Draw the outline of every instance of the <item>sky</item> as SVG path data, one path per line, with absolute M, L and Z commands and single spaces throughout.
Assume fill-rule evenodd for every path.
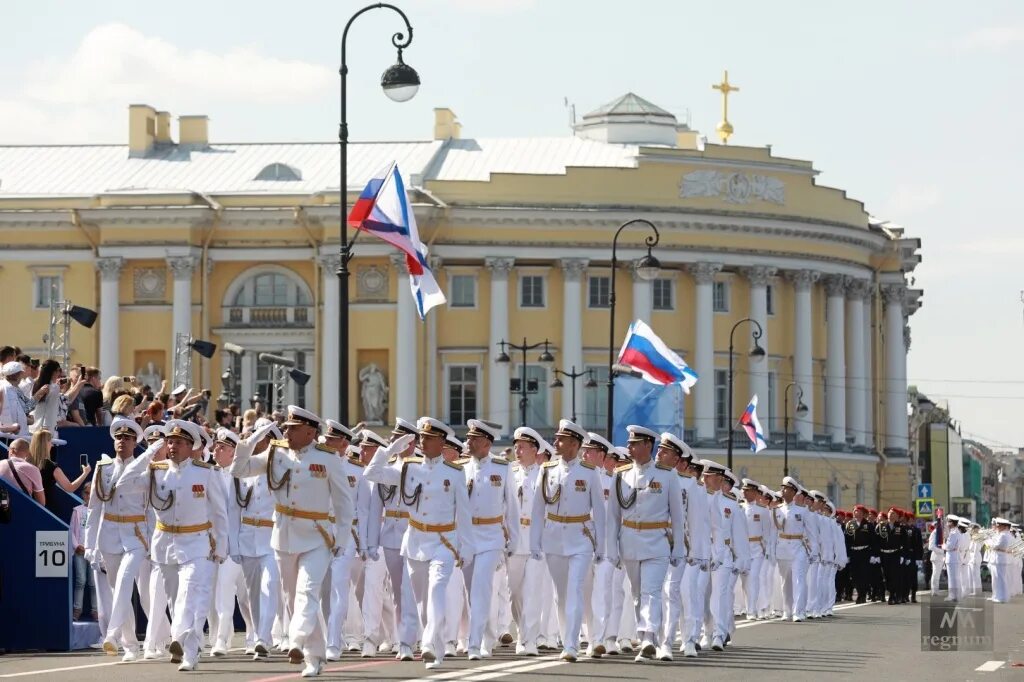
M 349 120 L 352 140 L 407 140 L 431 137 L 434 106 L 454 109 L 468 137 L 554 136 L 569 134 L 569 101 L 580 115 L 630 90 L 676 114 L 710 137 L 720 116 L 720 98 L 710 87 L 726 67 L 741 90 L 729 99 L 734 145 L 772 145 L 775 155 L 813 160 L 821 184 L 843 188 L 876 216 L 905 226 L 908 234 L 922 239 L 923 264 L 914 272 L 914 287 L 924 289 L 923 308 L 913 316 L 908 380 L 960 420 L 964 435 L 1001 447 L 1024 447 L 1024 372 L 1018 352 L 1024 340 L 1024 278 L 1018 268 L 1024 254 L 1019 197 L 1024 193 L 1021 72 L 1024 65 L 1024 3 L 1011 0 L 978 2 L 863 0 L 857 3 L 737 0 L 725 4 L 703 0 L 398 0 L 415 29 L 404 60 L 418 70 L 424 84 L 414 100 L 395 105 L 379 89 L 379 76 L 395 59 L 389 35 L 404 28 L 398 15 L 378 9 L 357 18 L 349 37 Z M 127 104 L 144 103 L 179 114 L 209 114 L 213 142 L 336 140 L 340 39 L 346 21 L 365 2 L 296 0 L 292 2 L 58 2 L 4 3 L 0 45 L 0 143 L 127 142 Z

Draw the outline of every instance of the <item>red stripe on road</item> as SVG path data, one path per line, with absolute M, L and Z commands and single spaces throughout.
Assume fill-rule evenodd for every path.
M 398 661 L 381 660 L 379 661 L 368 662 L 329 668 L 324 668 L 323 672 L 328 673 L 369 668 L 396 662 Z M 250 682 L 278 682 L 284 680 L 296 679 L 301 677 L 301 672 L 297 673 L 261 678 L 257 678 Z

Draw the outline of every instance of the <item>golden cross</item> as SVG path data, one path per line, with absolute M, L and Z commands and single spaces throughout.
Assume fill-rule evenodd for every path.
M 712 88 L 721 92 L 723 108 L 722 121 L 717 125 L 716 129 L 721 139 L 723 144 L 727 144 L 729 138 L 734 131 L 733 127 L 728 119 L 728 98 L 730 93 L 739 91 L 739 88 L 734 86 L 728 82 L 728 71 L 725 70 L 722 82 L 718 84 L 713 85 Z

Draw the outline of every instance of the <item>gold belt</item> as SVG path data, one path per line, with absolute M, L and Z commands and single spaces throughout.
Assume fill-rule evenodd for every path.
M 566 524 L 573 523 L 584 523 L 591 520 L 590 514 L 575 516 L 566 516 L 549 513 L 548 512 L 547 517 L 548 520 Z
M 103 518 L 105 520 L 117 523 L 144 523 L 146 519 L 145 515 L 119 515 L 107 513 L 104 513 Z
M 325 512 L 308 511 L 287 507 L 280 504 L 275 504 L 275 511 L 282 514 L 296 518 L 317 521 L 326 521 L 330 520 L 330 515 Z
M 762 536 L 754 536 L 752 537 L 748 537 L 748 541 L 751 542 L 760 542 L 763 540 Z
M 424 532 L 436 532 L 440 533 L 453 531 L 457 528 L 455 522 L 448 524 L 424 524 L 410 517 L 409 520 L 409 524 L 415 529 Z
M 241 522 L 243 524 L 258 527 L 273 528 L 273 521 L 270 519 L 260 519 L 252 517 L 242 517 Z
M 671 524 L 667 521 L 650 522 L 623 520 L 622 525 L 629 528 L 637 530 L 656 530 L 667 529 L 671 527 Z
M 199 524 L 189 525 L 174 525 L 166 524 L 161 521 L 157 521 L 156 528 L 161 531 L 174 534 L 184 534 L 201 532 L 212 529 L 212 523 L 208 521 Z
M 728 538 L 724 540 L 724 543 L 726 546 L 730 546 L 731 544 L 731 538 Z
M 503 520 L 503 516 L 498 516 L 494 517 L 472 517 L 472 525 L 489 525 L 500 524 Z
M 531 524 L 531 519 L 529 518 L 520 518 L 520 525 L 523 526 L 530 526 Z
M 802 540 L 804 536 L 801 534 L 784 534 L 780 533 L 779 536 L 780 539 L 789 540 Z
M 409 514 L 407 511 L 397 510 L 385 510 L 385 517 L 390 518 L 409 518 Z

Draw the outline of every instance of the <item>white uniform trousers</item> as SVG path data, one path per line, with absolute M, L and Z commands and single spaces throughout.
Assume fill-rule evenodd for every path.
M 277 563 L 271 553 L 257 557 L 242 557 L 241 567 L 248 597 L 249 608 L 255 634 L 255 644 L 261 644 L 269 649 L 272 642 L 272 631 L 274 620 L 279 608 L 280 596 L 280 576 Z
M 511 607 L 513 619 L 517 626 L 519 646 L 536 646 L 541 627 L 542 583 L 546 578 L 543 561 L 535 560 L 525 554 L 517 554 L 508 558 L 507 565 L 508 579 L 511 597 Z
M 981 558 L 972 553 L 972 557 L 968 563 L 968 568 L 970 576 L 970 593 L 972 596 L 976 595 L 980 592 L 984 592 L 981 580 Z
M 96 586 L 97 608 L 97 616 L 100 633 L 100 644 L 104 640 L 109 622 L 112 603 L 112 589 L 107 577 L 108 574 L 105 569 L 101 569 L 99 563 L 89 567 L 94 573 L 94 585 Z
M 623 633 L 631 634 L 635 629 L 635 616 L 632 609 L 624 609 L 627 589 L 624 569 L 616 568 L 613 573 L 612 582 L 611 610 L 609 617 L 609 626 L 606 635 L 606 639 L 612 638 L 619 639 Z
M 756 613 L 761 617 L 766 617 L 769 613 L 771 609 L 771 601 L 774 585 L 774 580 L 777 573 L 777 565 L 775 561 L 766 558 L 762 561 L 759 573 L 759 577 L 758 596 L 756 604 Z
M 388 578 L 385 560 L 379 556 L 376 561 L 369 558 L 364 562 L 363 569 L 364 581 L 363 598 L 361 604 L 364 642 L 370 642 L 376 646 L 394 639 L 394 616 L 395 610 L 394 601 L 384 584 Z
M 593 555 L 583 554 L 568 556 L 547 554 L 546 559 L 556 595 L 558 616 L 563 648 L 576 651 L 579 641 L 584 609 L 584 597 L 583 590 L 586 574 L 593 562 Z
M 321 587 L 325 579 L 332 555 L 325 546 L 301 553 L 276 552 L 285 604 L 290 615 L 287 634 L 290 647 L 301 648 L 307 661 L 311 656 L 322 660 L 326 658 L 325 625 L 320 603 Z
M 745 602 L 740 605 L 740 610 L 747 615 L 752 617 L 756 615 L 758 611 L 758 602 L 760 598 L 760 593 L 762 581 L 762 568 L 765 560 L 763 556 L 752 555 L 751 560 L 750 569 L 746 574 L 741 576 L 741 581 L 742 591 L 745 597 Z
M 164 652 L 170 641 L 170 621 L 167 616 L 168 599 L 163 582 L 161 578 L 158 565 L 146 557 L 141 568 L 139 581 L 140 595 L 144 595 L 148 604 L 147 617 L 147 626 L 144 647 L 145 652 Z
M 236 600 L 246 628 L 246 642 L 249 643 L 253 632 L 251 613 L 247 597 L 247 590 L 241 566 L 228 557 L 221 565 L 215 565 L 216 573 L 215 584 L 209 617 L 209 638 L 212 647 L 219 645 L 226 649 L 230 648 L 234 631 L 234 615 Z
M 460 570 L 453 570 L 446 589 L 445 620 L 443 639 L 448 644 L 457 645 L 460 639 L 464 644 L 468 637 L 467 593 L 464 572 Z
M 613 585 L 612 583 L 616 569 L 610 562 L 605 561 L 593 567 L 592 576 L 592 589 L 590 594 L 588 626 L 588 639 L 591 647 L 602 644 L 608 636 L 608 632 L 618 628 L 610 628 L 611 604 Z
M 931 559 L 932 569 L 932 573 L 930 583 L 930 593 L 933 595 L 937 595 L 940 588 L 944 559 L 943 558 Z
M 656 646 L 660 646 L 663 626 L 664 602 L 662 598 L 666 576 L 669 566 L 668 556 L 641 560 L 622 559 L 623 566 L 630 583 L 632 599 L 636 622 L 636 630 L 638 639 L 652 643 Z
M 683 597 L 683 643 L 690 642 L 697 643 L 700 638 L 701 630 L 705 619 L 706 603 L 710 585 L 710 570 L 702 570 L 698 565 L 687 565 L 681 586 L 681 590 Z
M 215 565 L 210 559 L 204 557 L 192 560 L 182 564 L 159 564 L 160 573 L 171 607 L 172 616 L 171 625 L 171 638 L 182 646 L 184 653 L 183 658 L 184 662 L 193 664 L 197 661 L 202 640 L 202 626 L 210 607 Z
M 782 608 L 784 617 L 794 616 L 803 619 L 806 614 L 807 593 L 806 584 L 806 579 L 808 560 L 804 554 L 798 554 L 796 559 L 778 559 L 779 572 L 782 579 Z
M 507 558 L 499 563 L 494 578 L 491 605 L 493 631 L 500 637 L 507 633 L 511 633 L 512 616 L 511 611 L 511 597 L 508 578 Z M 498 642 L 490 642 L 490 646 L 498 646 Z
M 683 607 L 681 585 L 688 565 L 684 562 L 680 562 L 678 566 L 669 566 L 664 586 L 663 596 L 666 607 L 666 611 L 661 639 L 663 646 L 670 648 L 674 646 L 676 639 L 682 623 Z
M 805 576 L 806 602 L 805 611 L 811 615 L 817 615 L 818 601 L 818 587 L 820 583 L 819 573 L 821 566 L 819 562 L 809 563 Z
M 384 548 L 384 557 L 391 583 L 392 592 L 395 596 L 396 610 L 396 619 L 395 628 L 398 641 L 403 644 L 414 648 L 419 637 L 420 624 L 416 606 L 416 601 L 411 590 L 403 588 L 404 581 L 407 577 L 406 573 L 405 560 L 398 549 Z
M 1011 567 L 1008 565 L 1003 565 L 989 564 L 991 578 L 992 590 L 993 594 L 992 599 L 996 601 L 1004 602 L 1010 599 L 1007 570 L 1003 570 Z
M 133 592 L 145 555 L 145 550 L 141 547 L 125 553 L 102 553 L 102 560 L 106 568 L 106 579 L 112 592 L 111 608 L 106 631 L 106 638 L 118 643 L 127 650 L 137 651 L 139 644 L 136 634 L 136 626 L 132 598 Z
M 711 593 L 709 608 L 713 624 L 713 628 L 705 624 L 705 628 L 711 635 L 720 637 L 724 640 L 731 633 L 734 615 L 733 610 L 733 600 L 736 576 L 731 566 L 723 565 L 712 572 L 711 581 Z
M 497 638 L 494 621 L 492 617 L 492 599 L 494 588 L 496 570 L 503 554 L 503 550 L 497 549 L 474 554 L 465 562 L 462 568 L 468 596 L 470 613 L 469 620 L 468 645 L 469 649 L 478 649 L 486 643 L 488 649 L 492 647 Z
M 350 595 L 362 576 L 363 563 L 353 551 L 344 551 L 332 559 L 330 573 L 330 609 L 327 624 L 327 648 L 336 648 L 343 652 L 346 648 L 348 643 L 345 639 L 343 629 L 349 612 L 350 600 Z
M 553 582 L 545 561 L 540 581 L 542 598 L 541 603 L 540 632 L 539 637 L 543 639 L 547 646 L 555 647 L 560 639 L 557 613 L 558 609 Z
M 436 557 L 428 561 L 423 561 L 406 558 L 406 574 L 423 627 L 422 648 L 429 648 L 440 662 L 444 656 L 444 633 L 445 601 L 448 584 L 454 568 L 455 558 L 449 554 Z
M 947 554 L 946 557 L 947 580 L 948 588 L 948 599 L 953 600 L 957 600 L 963 597 L 962 588 L 959 554 Z

